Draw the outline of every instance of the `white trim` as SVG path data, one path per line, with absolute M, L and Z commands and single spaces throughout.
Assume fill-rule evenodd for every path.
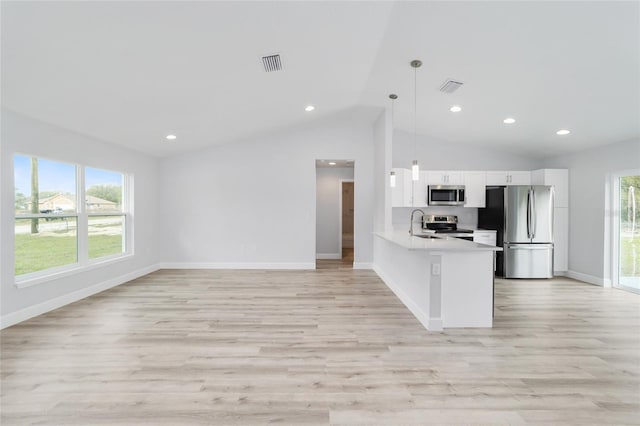
M 316 255 L 316 259 L 341 259 L 342 257 L 340 253 L 317 253 Z
M 260 263 L 238 262 L 219 263 L 199 262 L 166 262 L 159 265 L 160 269 L 253 269 L 259 269 L 272 270 L 276 269 L 283 270 L 314 270 L 316 267 L 315 262 L 311 263 Z
M 420 323 L 429 331 L 442 331 L 442 318 L 436 318 L 430 319 L 427 314 L 420 309 L 411 298 L 406 295 L 377 265 L 373 265 L 373 269 L 380 278 L 387 286 L 409 310 Z
M 610 286 L 610 280 L 599 277 L 578 272 L 569 270 L 567 271 L 565 276 L 587 283 L 594 285 L 601 286 L 606 286 L 608 282 Z
M 130 254 L 123 253 L 94 259 L 85 265 L 80 265 L 77 263 L 56 268 L 52 268 L 46 269 L 47 273 L 43 275 L 40 271 L 30 274 L 26 274 L 16 277 L 14 284 L 16 287 L 21 289 L 48 282 L 58 279 L 99 268 L 123 261 L 130 260 L 134 257 Z
M 156 271 L 159 269 L 159 265 L 155 264 L 120 276 L 49 300 L 35 305 L 30 306 L 3 316 L 0 319 L 0 329 L 3 329 L 34 317 L 59 308 L 66 305 L 77 301 L 138 278 Z
M 352 269 L 357 270 L 355 269 L 364 270 L 374 270 L 374 266 L 373 263 L 369 262 L 354 262 L 353 265 Z

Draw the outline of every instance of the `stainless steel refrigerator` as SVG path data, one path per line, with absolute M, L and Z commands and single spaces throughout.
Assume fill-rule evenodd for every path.
M 497 230 L 498 245 L 503 247 L 504 252 L 498 253 L 496 261 L 496 274 L 508 278 L 551 278 L 553 274 L 553 214 L 554 192 L 552 186 L 524 186 L 487 187 L 487 203 L 485 208 L 478 211 L 478 228 L 493 229 Z

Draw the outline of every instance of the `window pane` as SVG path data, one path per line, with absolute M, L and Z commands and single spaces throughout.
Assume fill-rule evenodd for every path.
M 625 176 L 620 179 L 620 185 L 619 192 L 620 196 L 619 239 L 619 284 L 636 290 L 640 290 L 640 176 Z
M 75 217 L 63 217 L 58 218 L 16 219 L 15 224 L 15 276 L 65 265 L 77 263 L 77 222 Z M 32 233 L 32 226 L 34 221 L 38 223 L 36 227 L 38 232 Z
M 88 166 L 85 170 L 86 193 L 85 195 L 87 212 L 122 212 L 123 188 L 123 174 L 116 172 L 90 168 Z
M 89 259 L 94 259 L 100 257 L 124 253 L 123 225 L 124 216 L 89 216 L 88 221 Z
M 60 213 L 76 211 L 76 167 L 71 164 L 64 163 L 15 154 L 14 160 L 15 194 L 15 214 L 34 213 Z

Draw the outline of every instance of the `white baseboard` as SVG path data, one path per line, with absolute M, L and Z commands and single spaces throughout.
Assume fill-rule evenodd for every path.
M 574 271 L 567 271 L 565 276 L 587 283 L 599 286 L 606 286 L 608 282 L 610 286 L 610 280 Z
M 343 257 L 339 254 L 341 253 L 317 253 L 316 255 L 316 259 L 320 259 L 324 260 L 328 259 L 333 260 L 340 259 Z
M 315 262 L 311 263 L 246 263 L 242 262 L 236 263 L 213 263 L 199 262 L 195 263 L 187 262 L 166 262 L 159 265 L 161 269 L 239 269 L 252 270 L 256 269 L 285 270 L 314 270 L 316 267 Z
M 159 269 L 159 265 L 155 264 L 120 276 L 55 298 L 35 305 L 30 306 L 3 316 L 0 319 L 0 330 L 37 316 L 101 292 L 132 280 L 156 271 Z
M 380 278 L 387 286 L 400 300 L 410 311 L 414 316 L 427 330 L 434 331 L 442 331 L 442 323 L 441 319 L 429 319 L 426 313 L 419 308 L 412 299 L 407 296 L 377 265 L 373 265 L 373 269 Z
M 353 265 L 353 269 L 367 270 L 371 270 L 375 268 L 371 262 L 354 262 Z

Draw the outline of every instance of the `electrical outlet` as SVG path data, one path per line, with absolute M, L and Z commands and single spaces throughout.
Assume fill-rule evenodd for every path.
M 439 276 L 441 272 L 441 265 L 438 263 L 433 263 L 431 269 L 431 274 L 434 276 Z

